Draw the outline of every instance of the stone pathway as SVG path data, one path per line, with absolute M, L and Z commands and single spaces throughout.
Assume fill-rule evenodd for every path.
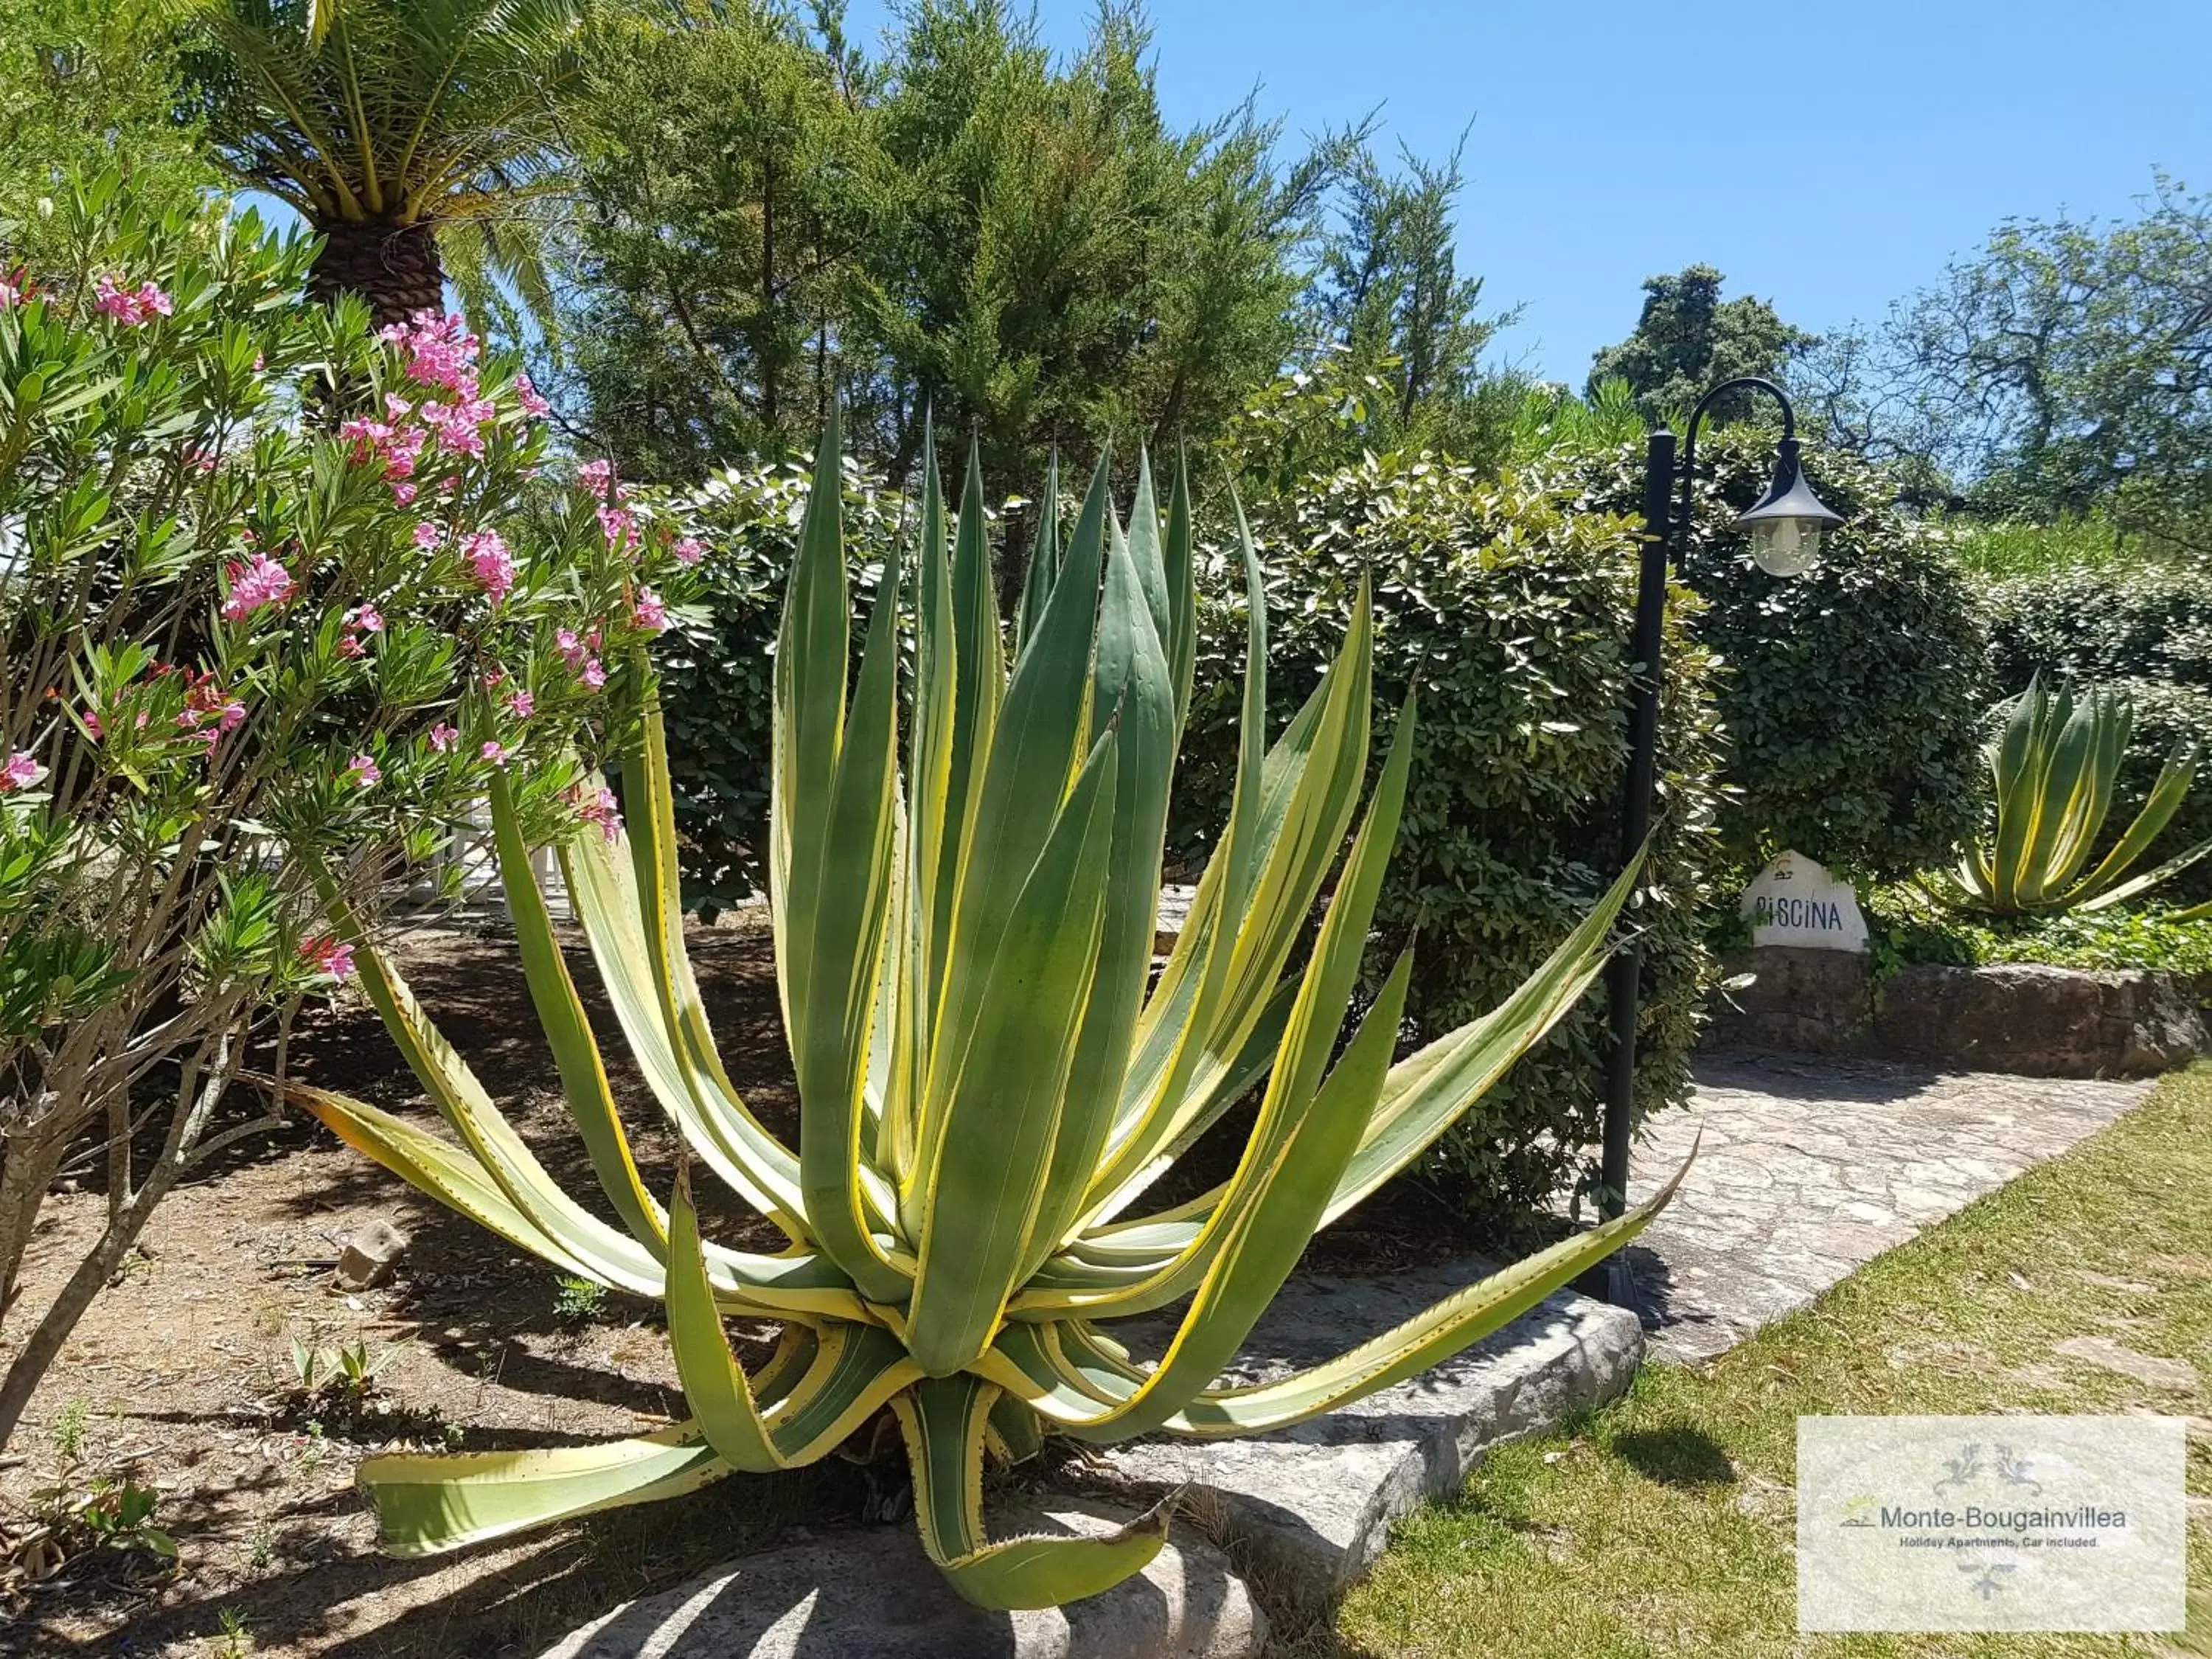
M 1630 1196 L 1644 1198 L 1677 1166 L 1702 1128 L 1700 1159 L 1673 1204 L 1630 1250 L 1651 1358 L 1684 1363 L 1712 1358 L 1816 1295 L 1868 1261 L 2097 1131 L 2144 1099 L 2152 1084 L 2041 1079 L 1983 1073 L 1943 1073 L 1877 1061 L 1791 1054 L 1712 1054 L 1698 1058 L 1694 1103 L 1655 1118 L 1637 1146 Z

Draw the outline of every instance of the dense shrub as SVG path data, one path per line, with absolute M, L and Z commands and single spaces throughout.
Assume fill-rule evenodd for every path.
M 2130 820 L 2177 743 L 2212 738 L 2212 575 L 2163 562 L 2112 564 L 1989 583 L 1978 596 L 1991 641 L 1991 696 L 2016 695 L 2035 673 L 2077 682 L 2115 684 L 2129 693 L 2136 708 L 2135 734 L 2119 778 L 2120 796 L 2109 821 L 2117 829 Z M 2150 854 L 2146 867 L 2212 836 L 2212 754 L 2200 760 L 2197 780 Z M 2181 874 L 2170 891 L 2201 897 L 2212 893 L 2212 870 L 2200 865 Z
M 46 1190 L 68 1151 L 106 1134 L 107 1206 L 70 1278 L 14 1349 L 0 1389 L 1 1444 L 42 1370 L 171 1187 L 228 1143 L 268 1126 L 226 1097 L 246 1064 L 281 1070 L 290 1009 L 348 975 L 351 949 L 407 861 L 427 852 L 513 764 L 527 833 L 550 837 L 609 811 L 588 761 L 613 714 L 606 683 L 652 633 L 682 571 L 673 535 L 602 495 L 538 481 L 544 405 L 510 365 L 483 360 L 459 320 L 427 315 L 372 337 L 365 308 L 301 306 L 313 243 L 270 234 L 253 218 L 138 211 L 112 174 L 55 205 L 56 260 L 0 279 L 0 1315 L 8 1314 Z
M 1717 695 L 1729 751 L 1724 779 L 1733 790 L 1719 813 L 1723 843 L 1732 861 L 1754 867 L 1787 847 L 1857 877 L 1893 877 L 1950 862 L 1959 839 L 1972 830 L 1979 778 L 1977 723 L 1988 698 L 1981 683 L 1984 645 L 1968 590 L 1940 538 L 1898 509 L 1881 471 L 1840 454 L 1809 457 L 1807 470 L 1821 497 L 1848 520 L 1827 538 L 1817 571 L 1778 580 L 1756 568 L 1731 521 L 1762 495 L 1772 476 L 1774 438 L 1757 428 L 1738 427 L 1701 438 L 1695 511 L 1680 574 L 1709 602 L 1698 631 L 1724 665 Z M 1577 465 L 1588 504 L 1625 513 L 1640 510 L 1643 462 L 1640 445 Z
M 1570 511 L 1558 491 L 1435 461 L 1369 459 L 1254 505 L 1272 628 L 1268 666 L 1271 729 L 1278 731 L 1317 682 L 1363 574 L 1375 584 L 1377 699 L 1393 707 L 1410 684 L 1420 696 L 1420 730 L 1403 828 L 1377 915 L 1387 933 L 1419 936 L 1411 1014 L 1425 1031 L 1446 1030 L 1492 1007 L 1567 933 L 1617 868 L 1626 654 L 1635 571 L 1633 526 L 1618 516 Z M 1640 1100 L 1647 1109 L 1682 1100 L 1707 962 L 1695 915 L 1709 900 L 1716 754 L 1710 653 L 1687 637 L 1695 597 L 1677 593 L 1662 727 L 1665 791 L 1659 859 L 1635 917 L 1648 931 Z M 1576 1176 L 1599 1136 L 1607 1042 L 1601 993 L 1595 992 L 1442 1143 L 1436 1169 L 1470 1212 L 1522 1214 Z M 1228 813 L 1246 622 L 1240 573 L 1226 546 L 1214 545 L 1202 562 L 1200 662 L 1171 830 L 1186 854 L 1200 855 Z
M 759 889 L 769 806 L 773 653 L 787 573 L 793 559 L 811 478 L 811 461 L 728 467 L 714 475 L 680 506 L 681 516 L 707 550 L 694 575 L 697 604 L 685 608 L 657 656 L 686 899 L 708 918 Z M 859 602 L 865 611 L 896 534 L 905 502 L 846 459 L 845 532 Z

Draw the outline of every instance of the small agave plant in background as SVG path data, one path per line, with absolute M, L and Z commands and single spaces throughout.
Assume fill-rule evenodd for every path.
M 1125 529 L 1110 507 L 1103 463 L 1065 544 L 1048 513 L 1007 664 L 974 465 L 951 532 L 929 459 L 911 588 L 915 677 L 903 743 L 897 680 L 908 573 L 885 572 L 856 676 L 848 678 L 848 609 L 835 424 L 824 438 L 775 658 L 770 898 L 780 991 L 802 1107 L 795 1150 L 771 1135 L 729 1084 L 684 954 L 668 777 L 649 685 L 640 750 L 623 763 L 627 834 L 585 834 L 561 849 L 570 893 L 638 1066 L 690 1149 L 665 1207 L 636 1169 L 588 1024 L 554 939 L 507 781 L 493 786 L 497 848 L 530 991 L 616 1228 L 557 1187 L 380 957 L 361 947 L 362 980 L 458 1140 L 339 1095 L 292 1086 L 338 1134 L 420 1188 L 568 1273 L 664 1301 L 689 1420 L 647 1437 L 586 1447 L 370 1459 L 361 1469 L 391 1548 L 422 1553 L 823 1456 L 888 1406 L 904 1431 L 922 1542 L 962 1595 L 988 1607 L 1042 1607 L 1096 1594 L 1140 1569 L 1162 1547 L 1165 1505 L 1108 1537 L 988 1539 L 979 1504 L 984 1458 L 1030 1456 L 1049 1433 L 1098 1443 L 1158 1433 L 1203 1439 L 1279 1429 L 1407 1378 L 1508 1322 L 1637 1234 L 1670 1193 L 1474 1285 L 1330 1363 L 1260 1386 L 1215 1386 L 1310 1239 L 1416 1158 L 1591 985 L 1628 875 L 1504 1006 L 1394 1065 L 1410 963 L 1401 958 L 1338 1054 L 1407 784 L 1415 714 L 1405 708 L 1346 854 L 1369 769 L 1371 622 L 1364 595 L 1326 681 L 1271 745 L 1263 729 L 1267 650 L 1258 568 L 1246 543 L 1251 613 L 1240 771 L 1231 817 L 1172 955 L 1151 977 L 1168 795 L 1194 672 L 1194 597 L 1188 487 L 1179 476 L 1164 531 L 1147 472 Z M 1147 1212 L 1145 1194 L 1181 1152 L 1255 1087 L 1261 1103 L 1234 1174 L 1197 1199 Z M 750 1254 L 703 1240 L 690 1184 L 702 1165 L 787 1237 L 781 1254 Z M 1156 1366 L 1135 1364 L 1108 1325 L 1188 1298 L 1173 1343 Z M 725 1338 L 726 1316 L 782 1322 L 774 1357 L 748 1374 Z M 1297 949 L 1339 859 L 1341 869 L 1302 968 Z
M 1966 902 L 1973 908 L 1999 914 L 2101 909 L 2139 896 L 2212 851 L 2209 840 L 2142 873 L 2130 874 L 2171 820 L 2191 786 L 2198 757 L 2195 745 L 2183 744 L 2169 756 L 2137 817 L 2092 866 L 2088 860 L 2100 842 L 2113 803 L 2117 777 L 2133 730 L 2133 707 L 2124 694 L 2105 687 L 2046 691 L 2039 676 L 2011 705 L 2002 730 L 1986 751 L 1995 792 L 1994 834 L 1968 848 L 1957 875 Z

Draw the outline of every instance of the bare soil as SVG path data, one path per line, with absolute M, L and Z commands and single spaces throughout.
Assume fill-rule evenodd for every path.
M 835 1460 L 790 1475 L 729 1478 L 696 1494 L 425 1560 L 382 1555 L 355 1469 L 375 1451 L 548 1446 L 647 1432 L 682 1413 L 659 1307 L 609 1293 L 597 1307 L 565 1306 L 557 1275 L 301 1121 L 174 1194 L 156 1214 L 140 1253 L 94 1306 L 45 1383 L 0 1470 L 0 1654 L 390 1659 L 527 1656 L 622 1601 L 815 1528 L 868 1524 L 902 1512 L 903 1467 Z M 516 1126 L 574 1194 L 597 1198 L 509 945 L 498 933 L 454 927 L 418 931 L 398 954 L 406 976 Z M 763 912 L 747 908 L 693 933 L 690 945 L 732 1079 L 769 1127 L 793 1134 L 797 1109 Z M 38 1583 L 6 1572 L 9 1546 L 35 1531 L 42 1489 L 128 1479 L 160 1494 L 155 1522 L 177 1540 L 178 1563 L 106 1548 L 82 1553 Z M 344 1002 L 301 1022 L 293 1065 L 305 1079 L 428 1117 L 432 1109 L 371 1010 Z M 1400 1189 L 1328 1237 L 1326 1267 L 1379 1268 L 1436 1250 L 1449 1218 Z M 601 1001 L 591 1009 L 641 1166 L 658 1189 L 672 1185 L 676 1147 Z M 102 1196 L 89 1189 L 58 1197 L 34 1243 L 25 1306 L 40 1308 L 95 1230 Z M 300 1389 L 294 1342 L 317 1350 L 363 1342 L 382 1365 L 364 1404 Z M 346 1238 L 379 1219 L 404 1229 L 411 1243 L 389 1284 L 349 1295 L 330 1271 Z M 1236 1149 L 1227 1134 L 1198 1149 L 1177 1186 L 1198 1191 L 1224 1173 Z M 709 1224 L 724 1241 L 773 1248 L 778 1235 L 733 1204 Z M 580 941 L 570 940 L 576 980 L 592 1002 L 598 987 Z

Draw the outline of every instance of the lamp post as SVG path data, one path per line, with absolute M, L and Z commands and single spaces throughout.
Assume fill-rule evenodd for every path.
M 1815 566 L 1823 532 L 1844 520 L 1815 497 L 1802 475 L 1793 407 L 1781 387 L 1763 377 L 1738 377 L 1713 386 L 1693 408 L 1685 430 L 1678 468 L 1674 433 L 1663 428 L 1649 434 L 1644 511 L 1646 531 L 1641 550 L 1632 635 L 1628 759 L 1621 812 L 1621 859 L 1624 868 L 1644 845 L 1650 829 L 1656 784 L 1656 744 L 1664 611 L 1669 571 L 1693 510 L 1695 444 L 1700 423 L 1717 400 L 1732 391 L 1754 389 L 1771 396 L 1780 404 L 1784 424 L 1773 480 L 1764 498 L 1735 521 L 1750 537 L 1752 556 L 1759 568 L 1780 578 L 1802 574 Z M 1602 1212 L 1609 1219 L 1624 1210 L 1630 1169 L 1642 948 L 1632 934 L 1608 964 L 1611 1048 L 1601 1167 Z M 1606 1261 L 1606 1298 L 1620 1305 L 1633 1305 L 1633 1285 L 1626 1260 L 1618 1253 Z

